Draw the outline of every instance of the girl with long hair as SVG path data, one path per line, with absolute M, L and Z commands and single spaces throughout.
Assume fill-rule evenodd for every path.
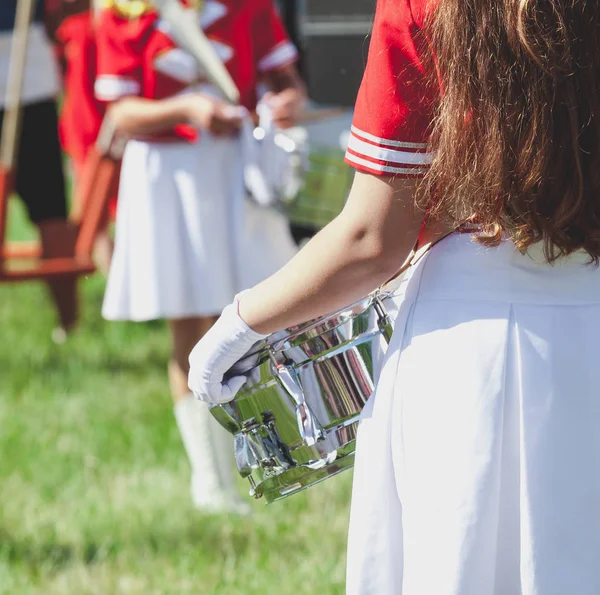
M 407 272 L 403 301 L 378 385 L 363 412 L 358 435 L 348 550 L 347 593 L 354 595 L 590 595 L 600 592 L 600 370 L 596 362 L 600 322 L 600 39 L 599 0 L 379 0 L 365 77 L 358 98 L 347 160 L 358 170 L 346 209 L 277 274 L 238 297 L 191 355 L 190 387 L 200 399 L 220 403 L 232 398 L 244 379 L 223 377 L 238 356 L 266 334 L 332 312 L 366 295 L 398 270 L 418 241 L 441 239 Z

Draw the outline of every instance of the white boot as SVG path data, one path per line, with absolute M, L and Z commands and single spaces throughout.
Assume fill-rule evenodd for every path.
M 240 499 L 236 489 L 233 468 L 233 437 L 219 425 L 210 413 L 208 405 L 195 399 L 191 394 L 175 404 L 175 415 L 185 449 L 187 453 L 192 469 L 191 491 L 194 504 L 197 508 L 217 512 L 234 512 L 240 514 L 248 514 L 251 510 L 250 505 Z

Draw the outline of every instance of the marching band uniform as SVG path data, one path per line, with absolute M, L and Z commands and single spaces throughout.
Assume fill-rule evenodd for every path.
M 89 2 L 67 3 L 58 1 L 56 7 L 54 20 L 56 25 L 53 37 L 56 43 L 56 51 L 62 67 L 64 95 L 60 113 L 59 130 L 62 147 L 70 158 L 76 190 L 81 182 L 90 150 L 95 146 L 104 116 L 105 105 L 96 98 L 94 91 L 97 59 L 94 14 Z M 115 216 L 118 180 L 116 175 L 113 187 L 107 190 L 110 194 L 106 219 L 96 239 L 95 254 L 99 267 L 107 274 L 112 252 L 112 243 L 108 231 L 108 218 Z M 80 192 L 75 192 L 73 196 L 77 201 L 82 199 Z M 79 205 L 80 210 L 86 205 Z
M 122 164 L 116 227 L 116 245 L 103 307 L 103 315 L 110 320 L 186 319 L 216 316 L 238 291 L 267 277 L 285 263 L 296 251 L 285 217 L 276 212 L 258 207 L 246 198 L 243 175 L 244 147 L 239 137 L 217 137 L 183 123 L 166 132 L 128 141 Z M 98 25 L 99 58 L 96 96 L 107 103 L 129 95 L 158 100 L 193 91 L 218 95 L 194 58 L 174 42 L 169 25 L 144 3 L 113 0 L 110 6 L 101 13 Z M 242 106 L 253 111 L 257 101 L 257 83 L 260 75 L 293 63 L 298 53 L 288 39 L 270 0 L 206 0 L 199 12 L 187 3 L 190 16 L 198 21 L 239 88 Z M 192 498 L 198 507 L 243 510 L 234 490 L 231 465 L 218 460 L 231 451 L 231 437 L 213 420 L 204 404 L 197 403 L 190 395 L 175 403 L 175 415 L 192 468 Z
M 206 132 L 200 133 L 187 125 L 179 125 L 172 131 L 150 139 L 128 141 L 121 174 L 114 260 L 109 277 L 102 315 L 111 320 L 138 320 L 183 318 L 218 314 L 238 291 L 263 279 L 285 263 L 296 252 L 285 218 L 276 212 L 262 209 L 246 200 L 242 171 L 241 142 L 236 138 L 217 138 Z M 215 92 L 203 77 L 194 59 L 170 38 L 169 26 L 150 9 L 134 19 L 126 18 L 117 3 L 101 16 L 99 34 L 100 52 L 96 94 L 102 101 L 113 101 L 127 94 L 159 99 L 194 89 Z M 257 74 L 295 61 L 296 51 L 287 38 L 270 0 L 248 2 L 207 0 L 199 16 L 201 25 L 230 72 L 240 91 L 242 105 L 251 110 L 256 106 Z
M 469 234 L 456 233 L 439 243 L 410 271 L 405 281 L 403 300 L 378 386 L 363 412 L 358 436 L 348 552 L 347 591 L 348 595 L 535 595 L 592 594 L 600 592 L 600 522 L 597 513 L 600 497 L 600 407 L 598 366 L 594 363 L 600 327 L 600 275 L 586 254 L 576 253 L 549 266 L 538 244 L 523 255 L 508 241 L 493 249 L 474 243 Z M 432 159 L 427 150 L 428 131 L 438 93 L 425 86 L 419 32 L 431 2 L 423 0 L 380 0 L 365 77 L 360 91 L 346 159 L 356 169 L 376 175 L 422 176 Z
M 55 36 L 58 46 L 59 55 L 64 66 L 63 84 L 66 91 L 61 110 L 59 128 L 63 148 L 70 158 L 76 179 L 80 177 L 89 150 L 96 142 L 104 114 L 104 105 L 96 99 L 94 92 L 97 56 L 92 12 L 89 8 L 77 14 L 70 15 L 63 19 L 56 31 Z

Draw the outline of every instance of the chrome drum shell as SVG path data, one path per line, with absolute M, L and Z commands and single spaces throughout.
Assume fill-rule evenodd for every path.
M 393 297 L 391 293 L 378 292 L 336 313 L 271 336 L 237 364 L 231 374 L 246 376 L 246 383 L 232 402 L 211 407 L 211 412 L 218 422 L 234 436 L 235 457 L 239 473 L 250 480 L 252 496 L 273 502 L 298 492 L 353 466 L 355 442 L 359 416 L 373 389 L 392 331 L 391 319 L 386 309 Z

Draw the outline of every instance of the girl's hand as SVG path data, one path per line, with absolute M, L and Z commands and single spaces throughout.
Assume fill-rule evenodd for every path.
M 305 101 L 305 97 L 301 90 L 296 88 L 288 88 L 278 93 L 267 92 L 262 100 L 268 105 L 271 110 L 273 121 L 276 126 L 283 129 L 293 127 L 297 122 L 303 110 Z
M 245 378 L 240 376 L 224 379 L 225 374 L 259 341 L 267 336 L 255 332 L 242 320 L 238 313 L 238 297 L 233 303 L 226 307 L 217 322 L 197 344 L 192 351 L 189 357 L 190 368 L 188 380 L 189 388 L 199 400 L 214 403 L 224 403 L 232 400 L 245 382 Z
M 186 107 L 185 109 L 188 122 L 201 129 L 209 131 L 215 135 L 223 135 L 235 133 L 240 128 L 242 121 L 247 112 L 244 107 L 231 105 L 219 99 L 200 93 L 195 93 L 185 96 Z

